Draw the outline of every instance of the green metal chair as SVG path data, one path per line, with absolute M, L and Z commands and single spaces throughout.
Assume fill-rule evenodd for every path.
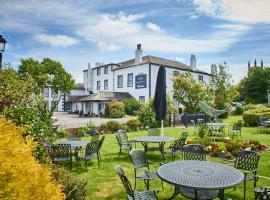
M 127 193 L 127 199 L 130 200 L 158 200 L 158 198 L 156 194 L 157 192 L 157 190 L 152 190 L 140 191 L 135 191 L 133 190 L 129 181 L 124 172 L 120 166 L 116 166 L 115 169 L 116 173 L 118 174 L 123 185 Z
M 122 150 L 129 151 L 132 149 L 132 141 L 131 143 L 128 139 L 128 137 L 126 133 L 115 133 L 115 137 L 116 135 L 117 142 L 119 146 L 119 151 L 118 160 L 122 152 Z
M 71 145 L 69 144 L 53 144 L 50 146 L 49 153 L 49 154 L 51 158 L 53 163 L 55 164 L 63 162 L 68 162 L 69 164 L 70 172 L 72 169 L 72 156 Z

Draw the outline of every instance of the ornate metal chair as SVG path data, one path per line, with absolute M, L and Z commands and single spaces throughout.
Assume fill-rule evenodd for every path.
M 116 138 L 119 146 L 119 153 L 118 158 L 120 157 L 122 150 L 130 151 L 132 148 L 132 142 L 128 141 L 128 137 L 127 134 L 119 133 L 115 133 Z
M 188 144 L 190 145 L 185 145 L 183 148 L 183 154 L 184 152 L 183 159 L 186 160 L 201 160 L 205 161 L 206 159 L 206 154 L 202 145 L 196 144 Z
M 161 132 L 160 133 L 160 129 L 156 128 L 151 128 L 149 129 L 148 130 L 148 135 L 151 136 L 160 136 Z
M 184 132 L 179 139 L 173 141 L 173 143 L 169 146 L 168 150 L 164 151 L 165 154 L 171 154 L 172 158 L 172 163 L 175 159 L 176 155 L 181 153 L 183 150 L 183 148 L 185 144 L 187 136 L 186 135 L 187 132 Z
M 242 124 L 242 120 L 237 121 L 239 122 L 233 124 L 232 131 L 232 138 L 233 138 L 238 135 L 240 136 L 241 140 L 242 140 L 241 132 Z
M 264 186 L 258 187 L 257 184 L 258 180 L 262 178 L 262 179 L 266 179 L 270 180 L 270 178 L 268 177 L 259 176 L 255 176 L 254 179 L 254 190 L 255 200 L 270 200 L 270 187 L 268 186 Z
M 266 117 L 260 117 L 258 121 L 258 131 L 256 132 L 261 132 L 265 130 L 266 129 L 267 130 L 269 128 L 265 122 L 266 121 L 270 119 Z
M 105 138 L 104 134 L 99 141 L 98 139 L 98 143 L 97 156 L 98 156 L 100 161 L 102 161 L 100 152 L 105 139 Z
M 137 179 L 143 179 L 148 190 L 149 188 L 149 184 L 150 180 L 154 180 L 152 179 L 158 178 L 157 174 L 149 171 L 149 161 L 147 158 L 145 151 L 141 149 L 134 149 L 130 151 L 130 153 L 133 164 L 135 176 L 135 184 L 134 189 L 136 189 L 136 185 Z M 144 169 L 144 171 L 142 174 L 138 175 L 137 174 L 139 170 L 140 169 Z
M 68 162 L 69 164 L 70 172 L 72 169 L 72 156 L 71 145 L 69 144 L 55 144 L 50 146 L 50 150 L 49 154 L 54 164 L 62 162 Z
M 119 176 L 122 183 L 127 193 L 128 199 L 129 200 L 157 200 L 158 198 L 156 194 L 157 192 L 157 190 L 149 190 L 138 192 L 140 191 L 135 191 L 133 190 L 129 181 L 124 172 L 120 166 L 116 166 L 115 169 L 115 170 Z
M 67 139 L 68 141 L 81 140 L 81 136 L 80 133 L 72 132 L 67 136 Z
M 184 160 L 197 160 L 206 161 L 206 155 L 204 151 L 203 146 L 198 144 L 192 144 L 190 145 L 185 145 L 183 148 L 184 156 Z M 202 200 L 208 200 L 213 199 L 219 196 L 222 200 L 224 196 L 224 192 L 223 190 L 217 191 L 219 190 L 197 190 L 197 199 Z M 190 189 L 182 187 L 175 187 L 175 189 L 174 193 L 170 199 L 172 199 L 176 197 L 179 193 L 183 195 L 185 197 L 189 199 L 195 199 L 195 193 L 196 193 L 194 189 Z
M 88 161 L 96 157 L 97 157 L 98 166 L 100 166 L 100 162 L 98 154 L 99 141 L 95 141 L 87 144 L 86 148 L 84 149 L 81 147 L 77 148 L 75 151 L 76 164 L 76 168 L 78 168 L 78 164 L 80 163 L 81 165 L 81 161 L 84 160 L 85 164 L 85 167 L 88 172 L 87 165 L 88 165 Z
M 240 151 L 235 161 L 235 168 L 239 169 L 244 170 L 244 177 L 245 175 L 244 182 L 244 200 L 246 196 L 246 182 L 254 179 L 254 176 L 256 176 L 258 164 L 259 162 L 260 156 L 257 152 L 251 151 Z M 250 173 L 254 175 L 253 176 L 249 176 L 248 174 Z

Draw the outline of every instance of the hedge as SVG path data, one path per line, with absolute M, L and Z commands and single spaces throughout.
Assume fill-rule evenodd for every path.
M 0 179 L 0 199 L 27 199 L 32 200 L 47 199 L 56 200 L 65 199 L 65 196 L 62 192 L 62 185 L 55 182 L 52 178 L 51 170 L 40 165 L 32 155 L 32 152 L 36 146 L 32 139 L 29 135 L 26 140 L 22 136 L 22 134 L 25 129 L 17 126 L 3 118 L 0 118 Z
M 243 113 L 243 119 L 245 123 L 246 126 L 258 126 L 258 121 L 260 117 L 270 117 L 270 108 L 264 107 L 263 108 L 253 109 L 246 111 Z

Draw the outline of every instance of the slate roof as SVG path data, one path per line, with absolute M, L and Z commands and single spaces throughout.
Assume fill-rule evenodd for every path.
M 65 97 L 65 102 L 77 102 L 81 100 L 79 99 L 82 99 L 86 97 L 88 95 L 79 95 L 81 96 L 75 95 L 70 95 Z
M 109 92 L 101 91 L 94 94 L 90 94 L 86 96 L 79 96 L 82 98 L 74 98 L 74 100 L 73 102 L 91 101 L 104 101 L 117 100 L 121 100 L 129 98 L 135 98 L 128 93 L 122 92 Z

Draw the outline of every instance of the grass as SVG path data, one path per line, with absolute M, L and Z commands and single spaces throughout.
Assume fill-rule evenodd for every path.
M 99 169 L 96 160 L 93 160 L 88 167 L 88 173 L 85 169 L 84 166 L 79 168 L 78 173 L 74 168 L 72 174 L 80 179 L 86 180 L 88 181 L 87 188 L 87 199 L 105 199 L 109 200 L 113 199 L 117 200 L 119 199 L 127 199 L 126 193 L 118 176 L 113 169 L 117 165 L 121 165 L 129 179 L 132 185 L 134 185 L 134 175 L 133 166 L 128 153 L 124 151 L 118 160 L 117 156 L 119 148 L 114 135 L 107 135 L 101 152 L 102 161 Z M 255 139 L 270 146 L 270 135 L 264 134 L 258 134 L 256 128 L 244 127 L 242 130 L 242 136 L 244 140 L 249 139 Z M 158 195 L 159 199 L 167 199 L 172 195 L 174 187 L 164 182 L 164 192 L 161 187 L 160 180 L 155 180 L 150 183 L 150 189 L 158 188 L 159 192 Z M 258 174 L 264 176 L 270 176 L 268 172 L 270 164 L 270 151 L 265 151 L 261 152 L 260 151 L 261 157 L 258 170 Z M 194 133 L 193 128 L 173 128 L 165 128 L 164 133 L 166 135 L 178 138 L 183 131 L 188 131 L 190 136 L 192 137 Z M 225 197 L 233 199 L 243 199 L 243 185 L 239 185 L 235 191 L 233 188 L 225 190 Z M 150 152 L 148 155 L 148 159 L 157 163 L 150 166 L 150 170 L 156 171 L 159 166 L 159 162 L 163 162 L 161 156 L 158 152 Z M 247 195 L 247 199 L 254 199 L 253 190 L 253 181 L 248 182 Z M 137 136 L 147 135 L 147 131 L 141 131 L 139 132 L 134 132 L 128 133 L 130 139 Z M 242 118 L 242 116 L 232 116 L 228 119 L 224 120 L 225 123 L 229 123 L 231 124 Z M 144 182 L 138 179 L 137 184 L 137 190 L 145 190 Z M 232 164 L 217 158 L 208 158 L 208 160 L 212 161 L 225 163 L 229 165 L 234 165 Z M 179 195 L 176 199 L 186 199 Z M 137 148 L 142 148 L 141 144 L 137 144 Z M 176 160 L 182 159 L 181 157 L 177 157 Z M 267 184 L 267 183 L 263 181 L 259 183 Z M 89 138 L 84 138 L 85 140 L 89 140 Z M 170 158 L 166 161 L 169 162 Z M 268 185 L 270 185 L 269 181 Z

